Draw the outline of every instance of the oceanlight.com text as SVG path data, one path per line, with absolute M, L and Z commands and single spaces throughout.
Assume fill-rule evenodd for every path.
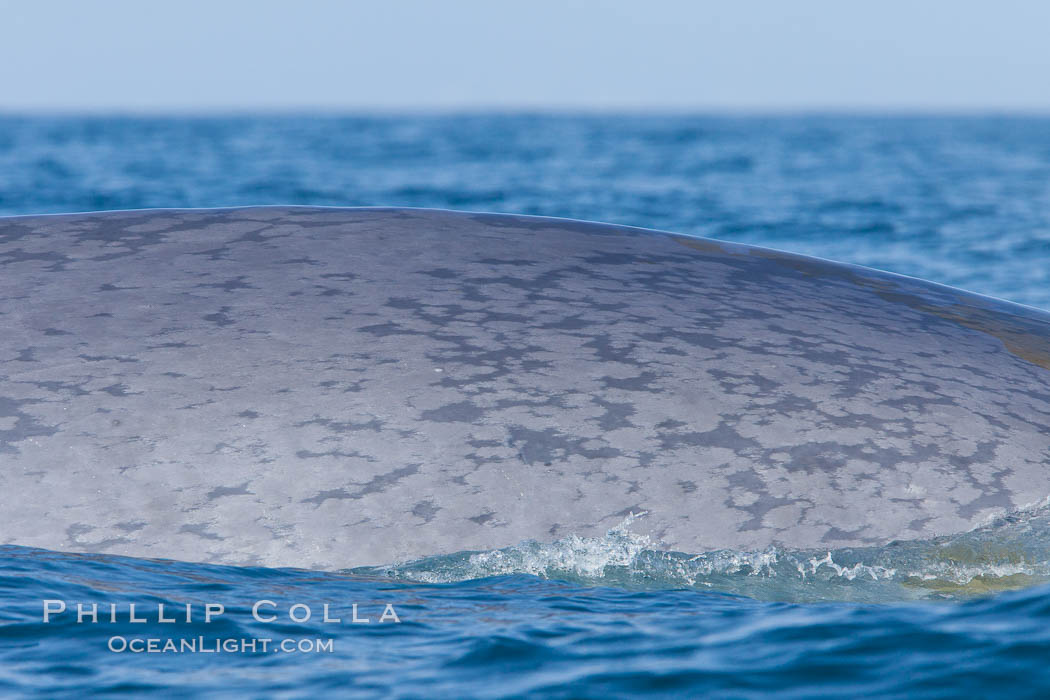
M 110 652 L 139 654 L 146 653 L 159 654 L 170 653 L 180 654 L 189 653 L 241 654 L 250 653 L 334 653 L 334 640 L 330 638 L 288 638 L 277 640 L 270 638 L 159 638 L 127 637 L 118 635 L 110 638 L 107 645 Z

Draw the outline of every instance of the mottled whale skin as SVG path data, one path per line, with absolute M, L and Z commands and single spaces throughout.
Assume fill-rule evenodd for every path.
M 0 525 L 5 543 L 61 550 L 230 563 L 334 569 L 577 535 L 598 536 L 633 512 L 648 512 L 633 528 L 662 548 L 692 553 L 721 548 L 861 546 L 959 532 L 1050 496 L 1050 315 L 920 280 L 759 248 L 645 230 L 556 219 L 425 210 L 264 207 L 217 210 L 157 210 L 0 218 Z

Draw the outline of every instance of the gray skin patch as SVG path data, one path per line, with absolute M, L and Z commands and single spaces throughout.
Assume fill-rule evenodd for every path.
M 1050 496 L 1050 315 L 910 278 L 768 250 L 637 229 L 555 219 L 419 210 L 268 207 L 223 210 L 122 212 L 0 219 L 0 465 L 2 541 L 18 545 L 188 560 L 336 569 L 577 534 L 598 536 L 632 512 L 649 512 L 634 525 L 659 547 L 690 552 L 727 548 L 862 546 L 959 532 Z

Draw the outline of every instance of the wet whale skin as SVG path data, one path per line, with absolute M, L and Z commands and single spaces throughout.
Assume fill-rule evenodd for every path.
M 781 252 L 660 232 L 558 219 L 424 210 L 264 207 L 221 210 L 154 210 L 0 219 L 0 517 L 5 543 L 59 550 L 232 563 L 335 569 L 604 532 L 632 513 L 647 513 L 632 526 L 660 548 L 681 551 L 874 545 L 965 531 L 1005 513 L 1044 502 L 1050 492 L 1050 316 L 1040 311 L 901 276 Z

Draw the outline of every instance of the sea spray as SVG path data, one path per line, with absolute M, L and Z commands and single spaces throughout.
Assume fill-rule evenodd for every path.
M 899 541 L 876 547 L 829 549 L 788 549 L 772 547 L 755 551 L 715 550 L 697 554 L 658 550 L 648 536 L 632 532 L 630 527 L 646 513 L 633 513 L 601 537 L 569 536 L 545 543 L 530 540 L 497 550 L 437 556 L 388 566 L 353 569 L 353 573 L 430 583 L 448 583 L 519 574 L 583 584 L 645 589 L 691 588 L 746 595 L 755 599 L 792 602 L 835 601 L 889 602 L 922 599 L 952 599 L 1035 585 L 1050 581 L 1050 506 L 1043 505 L 1006 516 L 966 533 L 923 540 Z

